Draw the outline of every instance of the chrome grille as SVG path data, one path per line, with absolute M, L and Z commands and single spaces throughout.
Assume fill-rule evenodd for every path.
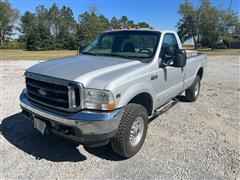
M 42 81 L 27 77 L 26 78 L 26 83 L 28 98 L 35 102 L 48 107 L 70 111 L 74 110 L 80 106 L 80 89 L 75 86 L 76 87 L 69 85 L 62 85 L 49 82 Z

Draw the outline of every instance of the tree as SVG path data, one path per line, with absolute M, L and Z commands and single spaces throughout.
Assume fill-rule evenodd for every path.
M 20 30 L 21 34 L 20 38 L 21 40 L 26 42 L 26 48 L 29 50 L 48 50 L 55 49 L 56 43 L 55 45 L 54 37 L 51 32 L 51 23 L 52 19 L 50 18 L 48 9 L 46 8 L 42 5 L 41 5 L 36 8 L 35 13 L 25 12 L 25 13 L 20 19 Z
M 49 10 L 49 15 L 51 34 L 52 34 L 54 38 L 55 44 L 56 49 L 74 49 L 76 48 L 75 43 L 76 27 L 76 23 L 74 19 L 72 10 L 69 7 L 63 6 L 60 11 L 59 8 L 55 5 L 57 4 L 53 4 L 51 8 Z
M 35 18 L 34 14 L 28 11 L 26 11 L 22 17 L 21 15 L 20 22 L 20 28 L 19 26 L 18 30 L 21 34 L 19 38 L 21 41 L 26 42 L 28 38 L 33 27 L 33 26 L 35 27 L 36 26 L 35 22 Z
M 8 2 L 4 2 L 0 0 L 0 45 L 3 45 L 4 41 L 5 41 L 13 34 L 13 30 L 14 26 L 15 23 L 18 18 L 19 13 L 18 10 L 12 8 L 10 3 Z
M 149 28 L 150 26 L 148 23 L 144 22 L 140 22 L 136 25 L 142 28 Z
M 178 32 L 181 39 L 183 41 L 190 39 L 194 41 L 195 47 L 196 49 L 199 43 L 204 47 L 212 47 L 212 51 L 218 43 L 222 40 L 226 39 L 230 39 L 230 35 L 235 32 L 236 32 L 239 22 L 237 15 L 233 12 L 217 8 L 212 6 L 210 0 L 201 0 L 200 7 L 194 8 L 192 4 L 187 0 L 179 7 L 179 12 L 182 17 L 178 23 L 177 28 L 178 26 Z
M 234 30 L 232 34 L 235 35 L 237 35 L 238 34 L 239 36 L 240 32 L 240 23 L 239 21 L 236 25 Z
M 36 50 L 52 50 L 56 48 L 56 46 L 53 34 L 51 32 L 51 24 L 52 26 L 51 20 L 50 18 L 48 9 L 43 6 L 45 5 L 41 5 L 37 7 L 35 11 L 37 26 L 36 33 L 39 33 L 40 39 L 38 44 L 40 45 L 37 48 L 36 46 Z
M 124 28 L 133 27 L 137 26 L 136 25 L 133 20 L 130 20 L 126 17 L 128 16 L 122 16 L 118 21 L 120 26 Z
M 20 25 L 19 29 L 20 35 L 19 40 L 26 43 L 26 48 L 29 50 L 40 50 L 63 49 L 75 49 L 78 47 L 84 46 L 94 39 L 97 35 L 109 29 L 110 27 L 114 28 L 118 28 L 123 25 L 126 29 L 129 26 L 133 27 L 137 26 L 133 20 L 129 20 L 127 16 L 123 16 L 119 19 L 113 17 L 110 21 L 103 15 L 98 13 L 95 6 L 91 6 L 88 11 L 84 13 L 79 15 L 78 23 L 75 21 L 72 10 L 68 7 L 64 6 L 60 9 L 55 3 L 48 9 L 42 5 L 40 5 L 36 8 L 34 13 L 27 11 L 24 14 L 20 19 Z M 141 22 L 137 24 L 142 27 L 150 27 L 146 22 Z
M 37 7 L 34 13 L 26 12 L 20 19 L 20 29 L 21 35 L 20 37 L 21 41 L 26 42 L 26 48 L 29 50 L 40 50 L 63 49 L 72 49 L 76 48 L 76 23 L 74 19 L 72 10 L 64 5 L 61 10 L 54 3 L 49 10 L 42 5 Z
M 96 11 L 96 9 L 89 9 L 89 11 L 79 15 L 78 33 L 78 43 L 80 47 L 82 47 L 89 43 L 91 41 L 99 34 L 104 31 L 108 30 L 110 25 L 108 19 L 106 18 L 102 15 L 98 15 Z
M 57 37 L 57 43 L 59 48 L 64 49 L 75 49 L 76 47 L 76 36 L 77 26 L 73 16 L 73 12 L 72 11 L 69 7 L 63 6 L 60 12 L 60 18 L 59 16 L 60 21 L 59 26 L 59 33 Z
M 120 24 L 118 19 L 117 19 L 114 15 L 110 21 L 110 27 L 115 29 L 118 28 L 119 28 Z
M 231 35 L 234 31 L 236 28 L 239 21 L 237 16 L 233 11 L 229 11 L 222 9 L 217 8 L 212 6 L 209 0 L 202 0 L 200 8 L 201 14 L 201 24 L 200 22 L 201 32 L 202 36 L 201 43 L 204 46 L 211 47 L 213 51 L 214 49 L 219 42 L 225 39 L 226 39 L 230 40 L 231 38 L 232 40 Z
M 231 44 L 235 41 L 233 37 L 233 35 L 239 35 L 240 33 L 240 28 L 239 30 L 240 23 L 238 17 L 235 12 L 231 11 L 226 11 L 223 13 L 219 13 L 221 14 L 220 19 L 221 32 L 220 35 L 222 37 L 220 37 L 223 41 L 224 42 L 228 42 L 228 47 L 231 48 Z
M 48 14 L 50 23 L 51 24 L 50 26 L 51 32 L 55 38 L 59 35 L 59 28 L 61 20 L 60 15 L 60 11 L 56 4 L 54 3 L 49 10 Z
M 212 6 L 209 0 L 201 0 L 201 4 L 199 8 L 200 13 L 200 31 L 202 38 L 201 37 L 201 42 L 202 46 L 212 47 L 213 50 L 215 46 L 220 36 L 220 28 L 221 30 L 219 19 L 220 19 L 219 16 L 221 15 L 217 8 L 212 7 Z
M 128 18 L 126 16 L 122 16 L 119 21 L 120 26 L 124 28 L 127 28 L 128 26 Z
M 199 11 L 193 7 L 193 5 L 187 0 L 179 7 L 179 13 L 182 17 L 179 22 L 178 25 L 178 33 L 181 40 L 184 41 L 191 39 L 194 41 L 195 48 L 197 48 L 199 41 L 200 36 L 199 31 Z
M 112 17 L 112 19 L 110 21 L 110 27 L 115 29 L 116 28 L 122 27 L 126 28 L 130 27 L 134 27 L 138 26 L 142 28 L 148 28 L 151 26 L 145 22 L 140 22 L 136 24 L 135 24 L 133 20 L 129 20 L 126 16 L 123 16 L 119 19 L 115 18 L 117 17 Z

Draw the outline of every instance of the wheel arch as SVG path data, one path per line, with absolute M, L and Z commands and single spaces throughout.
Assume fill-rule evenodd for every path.
M 140 93 L 131 98 L 131 100 L 126 104 L 133 103 L 139 104 L 146 108 L 147 111 L 149 116 L 152 114 L 153 108 L 153 100 L 152 96 L 148 93 L 147 92 L 144 92 Z
M 204 72 L 203 67 L 200 67 L 198 71 L 197 70 L 197 74 L 200 78 L 200 81 L 202 79 L 203 75 L 203 70 Z

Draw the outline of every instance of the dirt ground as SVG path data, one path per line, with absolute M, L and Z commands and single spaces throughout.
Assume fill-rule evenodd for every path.
M 166 112 L 150 122 L 146 140 L 141 150 L 137 155 L 130 159 L 124 160 L 117 156 L 107 147 L 92 149 L 77 146 L 69 142 L 58 137 L 52 136 L 43 137 L 38 131 L 34 129 L 31 123 L 20 114 L 19 101 L 19 96 L 24 86 L 24 70 L 39 61 L 0 61 L 1 65 L 1 98 L 0 102 L 1 110 L 1 145 L 0 149 L 1 157 L 1 162 L 0 166 L 1 174 L 1 179 L 81 179 L 155 179 L 236 179 L 240 177 L 240 123 L 239 119 L 240 91 L 240 58 L 237 56 L 216 56 L 209 57 L 207 69 L 203 78 L 201 90 L 199 98 L 196 102 L 192 103 L 181 101 Z

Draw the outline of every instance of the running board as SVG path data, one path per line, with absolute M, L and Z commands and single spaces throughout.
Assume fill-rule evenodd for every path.
M 165 112 L 170 108 L 175 105 L 178 101 L 178 100 L 179 99 L 175 98 L 171 100 L 170 101 L 159 108 L 155 110 L 154 114 L 153 115 L 153 116 L 157 116 Z

